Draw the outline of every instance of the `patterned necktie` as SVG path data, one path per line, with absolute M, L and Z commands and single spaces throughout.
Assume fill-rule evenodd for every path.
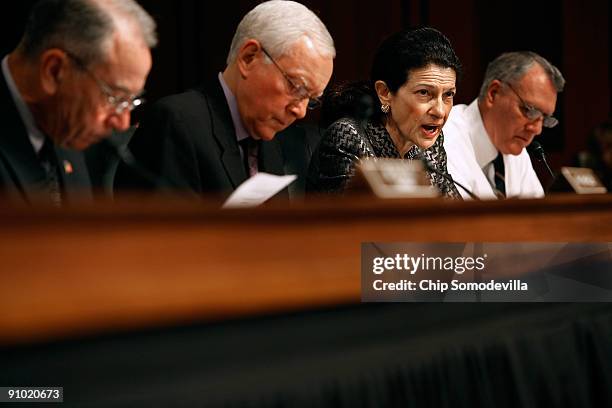
M 494 173 L 494 179 L 495 187 L 500 197 L 498 198 L 506 198 L 505 179 L 505 168 L 502 154 L 498 153 L 497 157 L 495 159 L 492 163 L 493 163 Z
M 257 172 L 257 164 L 258 144 L 256 140 L 251 137 L 247 137 L 239 142 L 242 149 L 242 154 L 243 164 L 246 172 L 247 178 L 254 176 Z
M 60 207 L 62 203 L 61 184 L 59 174 L 59 168 L 57 162 L 57 158 L 54 151 L 53 144 L 49 138 L 45 138 L 45 141 L 38 155 L 40 163 L 45 173 L 45 177 L 43 189 L 48 193 L 51 201 L 54 206 Z

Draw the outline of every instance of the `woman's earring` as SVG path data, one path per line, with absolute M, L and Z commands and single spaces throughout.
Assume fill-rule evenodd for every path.
M 381 111 L 386 114 L 390 111 L 390 106 L 387 104 L 382 104 L 381 107 Z

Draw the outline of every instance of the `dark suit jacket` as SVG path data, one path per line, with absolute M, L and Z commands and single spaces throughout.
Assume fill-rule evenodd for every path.
M 44 184 L 45 174 L 28 137 L 27 131 L 13 100 L 3 75 L 0 70 L 0 121 L 2 128 L 0 132 L 0 194 L 11 201 L 27 203 L 50 202 L 49 196 L 41 188 Z M 63 188 L 63 202 L 90 200 L 92 195 L 89 177 L 83 156 L 80 152 L 60 148 L 56 146 L 55 150 L 60 168 L 60 177 Z
M 157 190 L 164 189 L 190 191 L 198 194 L 217 193 L 226 196 L 247 179 L 235 133 L 230 111 L 220 84 L 217 79 L 203 87 L 163 98 L 149 108 L 130 142 L 129 147 L 139 165 L 154 177 L 147 177 L 132 167 L 120 163 L 115 179 L 115 190 Z M 311 152 L 307 142 L 307 133 L 301 126 L 294 126 L 276 135 L 272 141 L 262 142 L 260 146 L 258 164 L 259 171 L 278 175 L 295 174 L 305 177 Z

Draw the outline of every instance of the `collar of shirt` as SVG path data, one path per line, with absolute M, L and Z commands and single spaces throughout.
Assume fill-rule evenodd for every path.
M 218 78 L 221 85 L 227 102 L 230 109 L 232 120 L 236 134 L 236 138 L 238 142 L 242 141 L 242 140 L 251 136 L 247 131 L 244 126 L 240 116 L 238 108 L 236 99 L 224 80 L 222 73 L 221 72 L 218 74 Z
M 498 152 L 485 129 L 481 114 L 478 107 L 478 101 L 476 98 L 466 109 L 466 114 L 471 122 L 477 124 L 474 129 L 470 134 L 471 139 L 474 149 L 477 162 L 480 167 L 484 171 L 487 166 L 497 157 Z
M 5 78 L 7 85 L 17 109 L 26 128 L 28 136 L 36 154 L 39 153 L 44 143 L 45 137 L 44 135 L 36 125 L 34 119 L 30 110 L 21 96 L 12 76 L 8 64 L 8 55 L 3 58 L 1 65 L 3 74 Z

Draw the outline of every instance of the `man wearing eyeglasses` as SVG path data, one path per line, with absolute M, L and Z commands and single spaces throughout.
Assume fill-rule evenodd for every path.
M 291 162 L 307 148 L 291 139 L 294 135 L 286 134 L 276 135 L 304 116 L 308 108 L 315 108 L 332 74 L 335 50 L 332 38 L 321 20 L 309 9 L 297 2 L 272 0 L 262 3 L 246 14 L 238 26 L 231 44 L 225 70 L 202 87 L 164 98 L 150 107 L 128 146 L 138 162 L 158 179 L 146 178 L 126 166 L 120 165 L 115 178 L 115 189 L 178 190 L 194 192 L 198 194 L 229 194 L 248 178 L 260 172 L 282 175 L 291 172 Z
M 553 116 L 557 99 L 557 93 L 562 91 L 565 81 L 559 70 L 544 58 L 533 52 L 512 52 L 502 54 L 488 65 L 478 99 L 467 105 L 457 105 L 452 109 L 444 129 L 449 172 L 457 182 L 463 184 L 480 198 L 538 198 L 545 195 L 525 149 L 543 129 L 555 127 L 559 123 Z M 467 193 L 461 191 L 464 198 L 469 199 Z
M 156 44 L 155 22 L 134 0 L 41 0 L 33 7 L 21 41 L 14 51 L 2 59 L 2 77 L 0 81 L 0 114 L 2 129 L 0 140 L 0 192 L 17 201 L 32 203 L 42 202 L 60 206 L 74 199 L 91 199 L 91 186 L 81 151 L 108 135 L 114 130 L 126 130 L 130 124 L 130 111 L 141 102 L 140 96 L 151 66 L 150 48 Z

